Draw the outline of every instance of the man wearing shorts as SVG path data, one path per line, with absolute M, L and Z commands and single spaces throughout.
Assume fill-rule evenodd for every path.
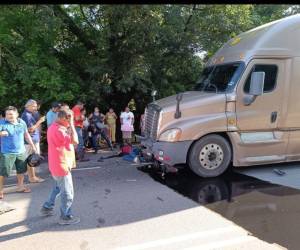
M 41 132 L 40 128 L 42 123 L 45 121 L 45 117 L 42 117 L 37 120 L 35 116 L 35 114 L 37 111 L 38 105 L 36 101 L 31 99 L 30 98 L 25 105 L 25 109 L 23 113 L 22 114 L 21 119 L 26 123 L 29 132 L 38 154 L 40 154 L 40 140 Z M 42 182 L 45 180 L 41 178 L 37 176 L 36 176 L 34 167 L 27 166 L 29 179 L 29 182 L 34 183 Z M 27 143 L 25 143 L 26 153 L 26 157 L 33 153 L 33 148 Z
M 3 199 L 4 194 L 3 193 L 4 178 L 9 176 L 11 169 L 16 166 L 18 187 L 17 192 L 21 192 L 26 193 L 30 192 L 30 189 L 24 185 L 24 174 L 27 170 L 24 138 L 32 147 L 34 152 L 37 151 L 28 132 L 26 124 L 23 120 L 18 118 L 18 112 L 16 108 L 12 106 L 10 106 L 5 109 L 5 119 L 0 121 L 1 150 L 0 165 L 0 199 Z

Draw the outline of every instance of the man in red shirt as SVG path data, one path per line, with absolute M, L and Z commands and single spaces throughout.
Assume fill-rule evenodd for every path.
M 80 222 L 80 218 L 72 215 L 71 208 L 73 202 L 74 192 L 71 171 L 76 165 L 74 146 L 79 143 L 78 138 L 73 121 L 73 115 L 71 110 L 60 110 L 57 115 L 57 120 L 49 127 L 47 132 L 48 152 L 48 159 L 49 169 L 54 180 L 54 187 L 48 199 L 43 205 L 40 213 L 44 216 L 53 215 L 53 209 L 57 195 L 60 194 L 61 198 L 60 217 L 59 224 L 64 225 L 75 224 Z
M 81 162 L 85 161 L 89 161 L 89 159 L 85 158 L 85 152 L 83 136 L 83 131 L 82 133 L 83 126 L 84 116 L 82 113 L 83 107 L 84 109 L 84 104 L 80 101 L 77 102 L 77 103 L 72 109 L 74 116 L 74 123 L 75 127 L 78 137 L 79 143 L 76 150 L 78 160 L 82 161 Z

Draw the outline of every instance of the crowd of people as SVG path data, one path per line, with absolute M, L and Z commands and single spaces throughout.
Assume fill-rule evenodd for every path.
M 44 117 L 39 113 L 40 103 L 32 99 L 26 102 L 24 110 L 20 117 L 17 108 L 10 106 L 6 108 L 0 120 L 0 141 L 1 145 L 0 164 L 0 199 L 4 199 L 4 179 L 9 176 L 13 168 L 16 167 L 17 177 L 17 192 L 23 193 L 27 193 L 31 192 L 30 188 L 24 184 L 24 177 L 27 172 L 29 183 L 40 183 L 45 180 L 35 174 L 35 168 L 28 164 L 27 159 L 34 154 L 40 155 L 40 144 L 42 132 L 42 124 L 46 121 L 47 125 L 48 161 L 49 169 L 54 181 L 54 185 L 48 199 L 43 205 L 41 211 L 42 215 L 52 215 L 56 197 L 59 193 L 61 197 L 61 214 L 59 223 L 63 225 L 78 223 L 81 219 L 72 215 L 71 210 L 74 195 L 71 171 L 76 165 L 76 160 L 81 161 L 90 161 L 85 155 L 87 145 L 91 146 L 96 154 L 99 149 L 99 138 L 104 139 L 112 151 L 116 140 L 116 120 L 120 118 L 123 143 L 130 145 L 134 130 L 134 115 L 127 106 L 118 117 L 111 107 L 106 114 L 101 113 L 98 107 L 95 107 L 93 113 L 87 116 L 87 113 L 83 103 L 78 101 L 72 109 L 65 103 L 53 102 L 50 109 Z M 141 125 L 144 122 L 142 115 Z
M 74 123 L 79 139 L 79 144 L 76 151 L 76 156 L 79 161 L 89 161 L 85 156 L 85 148 L 92 148 L 96 154 L 99 149 L 100 143 L 99 145 L 100 139 L 105 141 L 108 147 L 112 150 L 116 142 L 116 124 L 118 117 L 114 111 L 113 108 L 109 108 L 106 114 L 101 113 L 99 108 L 95 107 L 93 112 L 87 116 L 87 113 L 83 103 L 79 101 L 72 109 L 74 116 Z M 120 119 L 123 142 L 131 145 L 134 128 L 134 115 L 127 106 L 125 107 L 124 112 L 121 112 Z M 53 102 L 51 108 L 46 115 L 47 127 L 49 127 L 52 123 L 56 119 L 57 113 L 61 108 L 69 108 L 68 104 L 61 104 L 57 102 Z

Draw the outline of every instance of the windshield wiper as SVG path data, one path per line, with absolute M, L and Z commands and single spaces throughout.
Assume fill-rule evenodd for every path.
M 216 85 L 212 83 L 209 83 L 207 86 L 207 88 L 214 87 L 217 94 L 218 90 L 218 89 Z
M 210 79 L 209 78 L 205 80 L 202 88 L 201 91 L 209 91 L 209 88 L 212 87 L 215 89 L 216 93 L 218 92 L 218 88 L 217 87 L 215 84 L 211 83 Z

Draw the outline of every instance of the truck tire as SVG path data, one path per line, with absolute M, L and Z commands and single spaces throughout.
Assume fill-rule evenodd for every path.
M 227 140 L 220 135 L 212 134 L 213 135 L 208 135 L 202 138 L 193 145 L 190 151 L 189 155 L 188 164 L 191 170 L 196 174 L 201 177 L 215 177 L 221 175 L 228 167 L 230 163 L 232 156 L 232 151 L 230 146 Z

